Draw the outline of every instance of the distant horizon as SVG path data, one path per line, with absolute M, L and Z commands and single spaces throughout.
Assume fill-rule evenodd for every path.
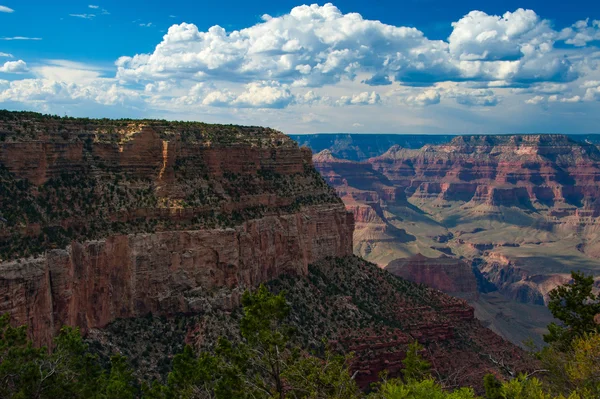
M 363 135 L 377 135 L 430 136 L 499 136 L 522 135 L 565 135 L 570 136 L 574 135 L 579 136 L 600 136 L 600 132 L 596 133 L 579 132 L 567 133 L 564 132 L 560 133 L 543 133 L 539 132 L 523 133 L 518 133 L 514 132 L 508 133 L 454 133 L 432 132 L 415 133 L 413 132 L 348 132 L 327 132 L 305 133 L 290 133 L 279 130 L 283 133 L 289 136 L 327 135 L 350 135 L 354 136 Z M 158 118 L 122 118 L 96 117 L 61 115 L 50 113 L 39 112 L 34 110 L 13 110 L 0 108 L 0 112 L 33 113 L 48 117 L 59 118 L 84 119 L 97 120 L 130 120 L 135 121 L 152 120 L 157 121 L 164 120 L 168 122 L 182 122 L 230 125 L 232 123 L 218 123 L 208 122 L 201 120 L 185 120 Z M 266 125 L 239 125 L 242 126 L 253 126 L 269 128 L 280 130 L 274 127 Z

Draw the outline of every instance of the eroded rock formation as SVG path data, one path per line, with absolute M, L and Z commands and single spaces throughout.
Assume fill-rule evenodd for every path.
M 443 255 L 437 258 L 430 258 L 418 254 L 409 258 L 403 258 L 397 259 L 389 263 L 384 269 L 395 275 L 416 283 L 423 284 L 428 286 L 453 295 L 471 299 L 477 299 L 478 294 L 477 281 L 470 265 L 458 259 Z
M 354 238 L 355 253 L 383 267 L 396 259 L 422 254 L 430 258 L 437 258 L 443 254 L 463 260 L 479 267 L 479 281 L 493 287 L 508 299 L 533 305 L 545 305 L 549 291 L 566 281 L 571 270 L 580 270 L 600 277 L 599 241 L 600 237 L 600 153 L 597 146 L 562 135 L 507 135 L 503 136 L 458 136 L 443 144 L 436 138 L 417 149 L 412 144 L 405 147 L 394 145 L 381 155 L 358 161 L 335 158 L 342 153 L 337 146 L 314 156 L 315 166 L 336 190 L 356 219 Z M 531 333 L 539 336 L 538 328 Z
M 302 150 L 284 134 L 270 129 L 156 121 L 120 121 L 61 119 L 32 114 L 2 113 L 0 121 L 0 196 L 2 203 L 0 227 L 0 313 L 9 312 L 15 324 L 28 324 L 34 341 L 46 344 L 64 323 L 87 329 L 106 325 L 117 318 L 141 316 L 147 313 L 169 314 L 201 311 L 208 292 L 222 308 L 236 307 L 240 291 L 285 273 L 306 274 L 308 265 L 324 257 L 351 255 L 352 249 L 353 217 L 313 168 L 310 151 Z M 218 296 L 219 289 L 227 288 L 232 295 Z

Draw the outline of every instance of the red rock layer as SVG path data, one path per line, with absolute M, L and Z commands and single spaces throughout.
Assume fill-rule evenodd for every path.
M 203 299 L 221 288 L 244 289 L 269 280 L 283 273 L 306 274 L 308 264 L 328 256 L 344 256 L 352 253 L 352 218 L 340 208 L 326 205 L 310 208 L 301 213 L 279 216 L 271 216 L 247 222 L 233 229 L 178 231 L 109 237 L 103 240 L 80 243 L 75 242 L 65 250 L 52 250 L 40 258 L 0 263 L 0 313 L 10 312 L 16 324 L 29 323 L 31 336 L 39 343 L 47 343 L 62 325 L 75 325 L 85 330 L 95 327 L 101 327 L 118 318 L 141 316 L 151 312 L 155 314 L 172 314 L 180 312 L 197 312 L 203 309 Z M 238 304 L 238 296 L 221 297 L 221 307 L 229 309 Z
M 477 286 L 477 282 L 470 265 L 460 260 L 442 255 L 438 258 L 430 258 L 418 254 L 409 258 L 396 259 L 388 264 L 385 269 L 391 273 L 407 280 L 426 285 L 444 292 L 457 295 L 466 295 L 475 300 L 478 294 Z
M 11 251 L 10 240 L 26 243 L 29 237 L 42 237 L 32 257 L 17 259 L 13 251 L 0 261 L 0 315 L 9 311 L 15 324 L 29 324 L 31 337 L 38 343 L 47 343 L 63 324 L 76 325 L 85 330 L 106 325 L 117 318 L 140 316 L 149 312 L 160 314 L 202 311 L 206 297 L 212 296 L 226 308 L 237 305 L 237 295 L 219 297 L 219 290 L 224 287 L 237 292 L 285 273 L 307 274 L 308 264 L 323 258 L 352 255 L 353 217 L 312 167 L 311 152 L 300 148 L 284 134 L 268 129 L 221 126 L 150 122 L 151 127 L 128 123 L 122 132 L 109 137 L 97 126 L 89 128 L 80 120 L 63 120 L 55 127 L 53 120 L 36 121 L 0 122 L 0 164 L 7 182 L 25 189 L 37 210 L 17 221 L 0 221 L 0 237 Z M 66 174 L 87 177 L 83 186 L 73 177 L 62 178 L 62 186 L 48 191 L 59 194 L 58 200 L 69 201 L 85 188 L 87 196 L 65 212 L 53 212 L 60 204 L 40 204 L 38 194 Z M 65 245 L 56 246 L 44 235 L 54 227 L 78 234 Z M 23 126 L 33 126 L 34 137 L 15 134 Z M 111 225 L 125 225 L 125 233 L 114 233 Z M 0 197 L 10 195 L 16 191 L 0 190 Z M 140 193 L 154 201 L 138 201 Z M 127 230 L 128 223 L 137 223 L 135 230 Z M 190 136 L 190 129 L 199 129 L 194 136 Z M 21 179 L 27 180 L 34 185 L 25 185 Z M 89 226 L 104 226 L 101 231 Z
M 600 194 L 600 151 L 594 146 L 575 142 L 563 135 L 531 135 L 527 136 L 459 136 L 446 145 L 426 146 L 419 150 L 409 150 L 394 146 L 384 154 L 368 160 L 374 170 L 382 173 L 396 186 L 404 187 L 409 195 L 429 198 L 438 197 L 445 200 L 457 200 L 508 206 L 530 207 L 536 204 L 552 207 L 559 203 L 571 204 L 597 215 L 598 204 L 596 200 Z

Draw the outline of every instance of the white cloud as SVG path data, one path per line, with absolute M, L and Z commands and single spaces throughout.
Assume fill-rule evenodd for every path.
M 5 62 L 3 66 L 0 66 L 0 72 L 7 73 L 24 73 L 28 71 L 27 65 L 23 60 L 19 60 L 17 61 L 11 61 Z
M 564 29 L 560 32 L 559 39 L 565 41 L 565 43 L 578 47 L 586 46 L 590 42 L 600 40 L 600 20 L 595 20 L 590 22 L 590 19 L 578 21 L 570 27 Z
M 0 12 L 3 13 L 13 13 L 14 11 L 14 10 L 8 7 L 0 5 Z
M 372 75 L 363 81 L 370 85 L 389 85 L 392 79 L 410 84 L 430 84 L 441 81 L 504 81 L 509 84 L 540 82 L 564 82 L 573 80 L 579 75 L 574 63 L 552 47 L 558 35 L 547 21 L 543 20 L 533 11 L 520 9 L 502 16 L 491 16 L 481 12 L 472 12 L 454 24 L 448 42 L 429 39 L 416 28 L 386 25 L 378 21 L 366 20 L 356 13 L 343 14 L 332 4 L 295 7 L 289 14 L 278 17 L 265 17 L 262 22 L 243 30 L 227 32 L 222 27 L 214 26 L 204 33 L 192 24 L 184 23 L 172 26 L 152 54 L 139 54 L 132 57 L 123 57 L 118 60 L 118 77 L 125 81 L 149 81 L 175 77 L 180 78 L 191 78 L 199 74 L 208 79 L 238 82 L 275 79 L 295 87 L 319 87 L 340 82 L 343 78 L 353 80 L 358 72 Z
M 67 60 L 47 60 L 42 64 L 31 68 L 32 73 L 37 77 L 46 80 L 70 83 L 89 83 L 99 78 L 102 74 L 102 69 L 87 64 L 69 61 Z
M 20 36 L 16 36 L 14 37 L 4 37 L 0 38 L 0 40 L 10 41 L 19 40 L 27 40 L 38 41 L 42 40 L 42 38 L 36 37 L 28 37 Z
M 142 27 L 149 27 L 153 26 L 152 22 L 147 22 L 149 23 L 140 23 L 139 26 Z
M 565 97 L 560 99 L 561 102 L 570 103 L 577 103 L 582 101 L 582 98 L 578 95 L 574 95 L 576 96 L 569 97 Z
M 371 92 L 364 92 L 350 96 L 343 96 L 335 103 L 338 105 L 373 105 L 381 103 L 380 95 L 373 91 Z
M 221 91 L 217 90 L 207 94 L 202 101 L 202 104 L 208 106 L 217 106 L 215 107 L 224 106 L 222 107 L 230 106 L 233 101 L 235 100 L 235 96 L 227 91 Z
M 472 11 L 460 20 L 452 24 L 453 30 L 449 38 L 449 45 L 450 53 L 457 59 L 470 61 L 479 60 L 485 61 L 514 60 L 522 58 L 525 54 L 534 51 L 546 51 L 551 48 L 554 32 L 547 21 L 541 20 L 537 14 L 531 10 L 518 9 L 514 12 L 507 12 L 502 16 L 493 16 L 480 11 Z
M 562 93 L 568 90 L 569 86 L 566 84 L 562 84 L 546 82 L 542 82 L 544 83 L 535 84 L 527 88 L 521 88 L 513 89 L 512 92 L 516 94 L 534 93 L 547 94 L 557 94 Z
M 585 92 L 584 99 L 587 101 L 600 101 L 600 84 L 595 87 L 591 86 L 588 87 Z
M 593 80 L 591 81 L 585 81 L 581 86 L 581 87 L 586 88 L 595 87 L 600 86 L 600 81 Z
M 598 29 L 597 21 L 580 21 L 565 30 L 558 30 L 533 11 L 520 9 L 497 16 L 474 10 L 452 24 L 452 32 L 446 40 L 432 40 L 417 28 L 388 25 L 352 13 L 344 14 L 331 4 L 296 7 L 282 16 L 263 15 L 259 23 L 240 30 L 229 31 L 216 25 L 205 31 L 186 23 L 172 25 L 151 53 L 120 57 L 110 69 L 62 60 L 45 60 L 30 64 L 27 79 L 0 82 L 0 100 L 8 108 L 39 108 L 43 105 L 61 111 L 87 103 L 93 114 L 102 113 L 102 105 L 151 116 L 196 119 L 217 115 L 222 119 L 212 121 L 290 126 L 305 131 L 311 123 L 332 131 L 356 128 L 352 123 L 363 123 L 371 129 L 396 130 L 396 126 L 408 126 L 412 132 L 447 130 L 450 120 L 454 129 L 469 132 L 510 127 L 510 131 L 520 131 L 519 121 L 531 120 L 531 126 L 559 126 L 549 121 L 567 118 L 568 112 L 547 113 L 547 107 L 583 110 L 572 124 L 588 123 L 598 112 L 592 108 L 600 98 L 600 54 L 592 40 Z M 72 14 L 81 19 L 106 13 L 100 6 L 90 5 L 85 9 L 95 14 Z M 367 106 L 370 123 L 365 123 L 358 105 Z M 42 40 L 25 36 L 0 38 L 0 40 Z M 155 28 L 155 24 L 137 19 L 133 25 Z M 522 107 L 523 102 L 541 105 L 537 107 Z M 488 113 L 473 110 L 480 107 L 488 107 Z M 11 64 L 10 70 L 23 69 Z M 0 68 L 8 70 L 7 64 L 0 64 Z
M 0 52 L 0 57 L 13 58 L 13 55 L 8 53 Z
M 120 87 L 110 80 L 96 82 L 92 85 L 82 85 L 71 83 L 60 82 L 44 79 L 25 79 L 10 82 L 4 81 L 0 89 L 0 103 L 6 101 L 20 102 L 29 104 L 44 103 L 51 103 L 56 104 L 67 103 L 76 104 L 83 101 L 88 101 L 102 105 L 131 104 L 140 99 L 139 93 Z
M 428 89 L 416 95 L 410 95 L 404 98 L 404 102 L 409 105 L 418 106 L 426 106 L 430 105 L 439 104 L 441 99 L 441 95 L 437 90 L 433 89 Z
M 525 101 L 528 104 L 539 104 L 544 102 L 547 101 L 546 97 L 537 95 Z
M 96 17 L 96 15 L 94 14 L 69 14 L 69 16 L 74 17 L 85 19 L 92 19 Z
M 288 87 L 282 86 L 275 82 L 254 82 L 246 85 L 246 90 L 237 97 L 231 104 L 238 107 L 265 108 L 283 108 L 290 104 L 295 99 Z
M 478 89 L 470 91 L 463 92 L 459 92 L 454 95 L 457 103 L 468 106 L 482 106 L 489 107 L 496 106 L 500 102 L 500 98 L 492 90 Z

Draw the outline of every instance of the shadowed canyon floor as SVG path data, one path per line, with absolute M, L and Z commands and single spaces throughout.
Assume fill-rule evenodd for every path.
M 427 143 L 428 136 L 414 136 L 415 142 L 405 148 L 395 144 L 382 153 L 365 158 L 359 155 L 381 152 L 381 143 L 391 142 L 389 135 L 371 140 L 380 146 L 359 151 L 366 141 L 365 136 L 326 140 L 323 135 L 305 135 L 298 140 L 310 146 L 313 140 L 318 147 L 330 142 L 332 147 L 313 155 L 314 164 L 329 184 L 336 189 L 346 206 L 355 215 L 354 252 L 382 268 L 399 258 L 407 258 L 419 254 L 432 258 L 429 263 L 441 271 L 439 256 L 458 257 L 471 266 L 483 292 L 498 291 L 470 299 L 480 317 L 493 329 L 517 344 L 529 336 L 540 343 L 540 334 L 550 317 L 544 306 L 549 291 L 568 280 L 571 269 L 600 276 L 600 152 L 593 142 L 597 141 L 595 136 L 573 138 L 561 135 L 473 136 L 431 136 L 433 145 Z M 456 287 L 433 281 L 433 272 L 429 283 L 449 293 Z M 454 274 L 456 279 L 464 278 L 464 266 Z M 413 274 L 412 280 L 426 282 L 425 277 Z M 340 159 L 333 154 L 349 154 L 349 159 Z

